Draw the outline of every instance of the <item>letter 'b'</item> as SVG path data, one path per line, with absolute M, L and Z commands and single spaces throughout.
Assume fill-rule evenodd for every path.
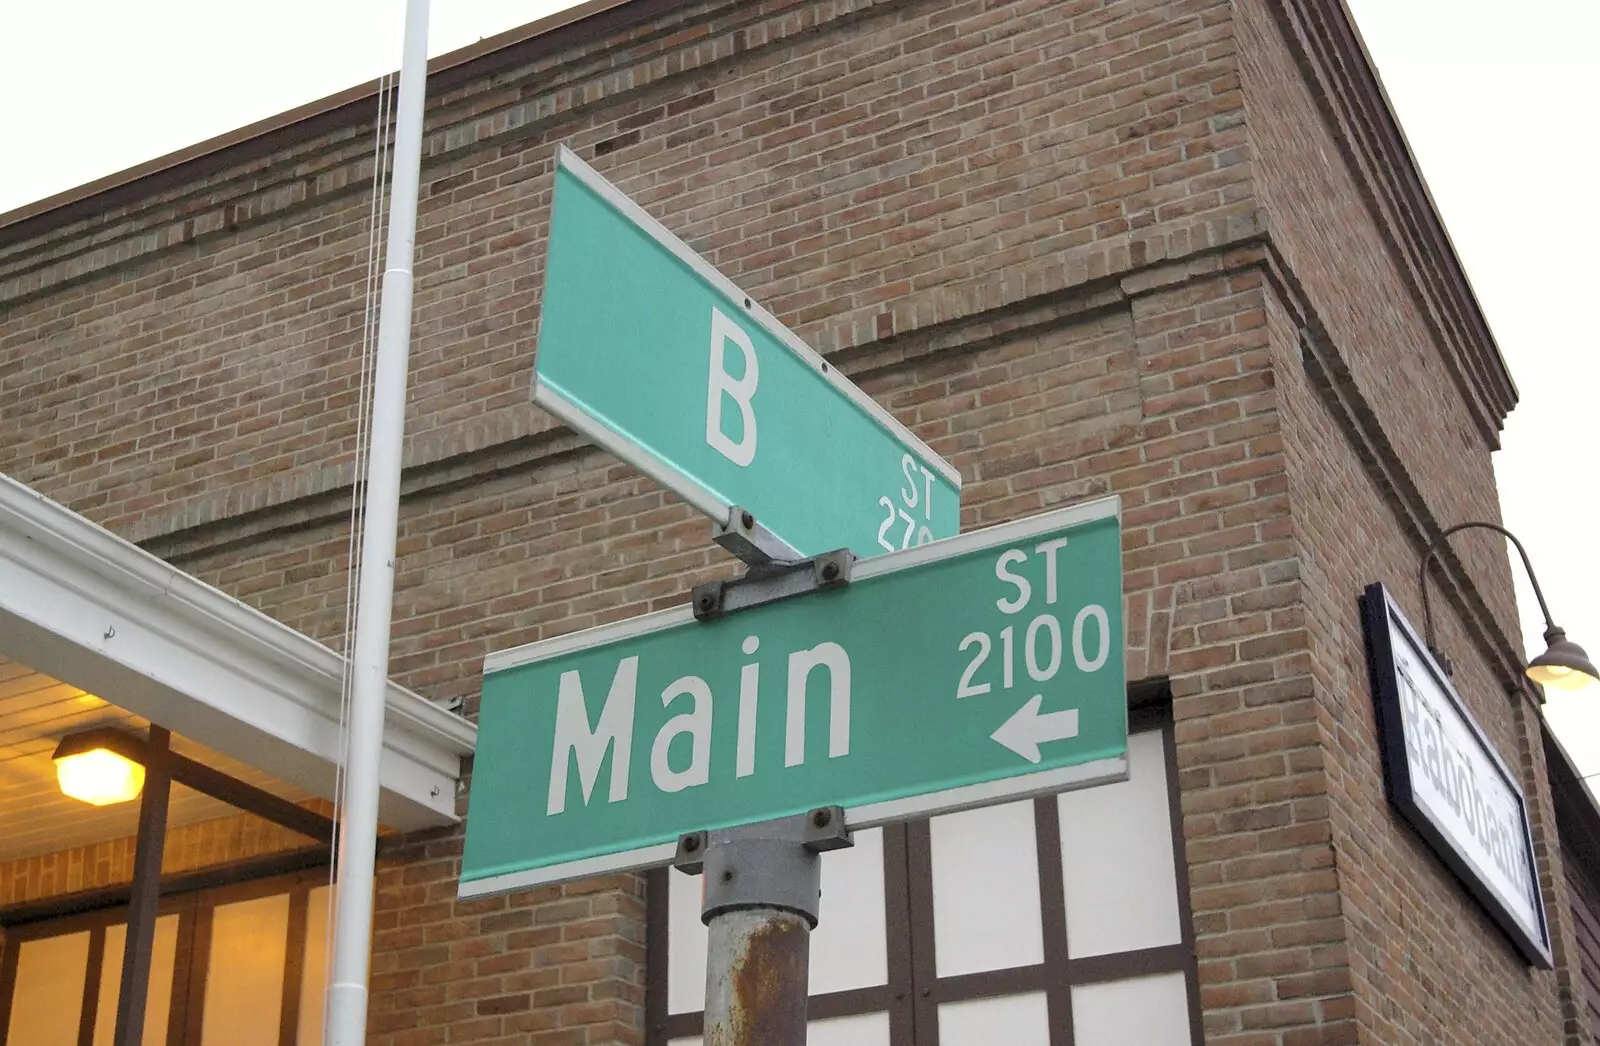
M 713 305 L 710 344 L 709 375 L 706 420 L 706 441 L 714 449 L 741 467 L 750 466 L 756 453 L 757 439 L 756 419 L 752 407 L 752 400 L 758 384 L 758 366 L 755 351 L 748 335 L 730 318 Z M 732 399 L 737 406 L 742 419 L 741 438 L 736 442 L 728 438 L 722 427 L 722 407 L 724 395 Z M 724 346 L 731 341 L 743 354 L 743 374 L 735 380 L 727 372 L 724 365 Z

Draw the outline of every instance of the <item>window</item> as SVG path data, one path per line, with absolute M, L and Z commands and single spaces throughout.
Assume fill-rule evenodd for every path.
M 1190 1046 L 1201 1042 L 1199 996 L 1178 818 L 1174 747 L 1169 713 L 1164 709 L 1135 711 L 1130 720 L 1130 777 L 1127 782 L 858 833 L 854 848 L 824 854 L 822 918 L 811 940 L 809 1046 L 1114 1046 Z M 646 1004 L 648 1046 L 696 1046 L 701 1042 L 706 931 L 699 919 L 699 882 L 664 869 L 652 874 Z
M 156 924 L 143 1042 L 145 1046 L 286 1046 L 319 1043 L 321 1036 L 328 871 L 324 868 L 164 897 Z M 0 961 L 0 1046 L 110 1046 L 114 1033 L 126 931 L 126 908 L 107 909 L 7 927 L 4 954 Z

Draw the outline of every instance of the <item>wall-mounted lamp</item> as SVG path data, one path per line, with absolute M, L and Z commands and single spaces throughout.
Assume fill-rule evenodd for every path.
M 1430 651 L 1448 674 L 1451 670 L 1449 662 L 1435 647 L 1433 625 L 1427 580 L 1429 564 L 1449 537 L 1463 529 L 1476 528 L 1492 530 L 1506 537 L 1518 551 L 1546 622 L 1545 640 L 1548 648 L 1525 667 L 1525 675 L 1540 686 L 1572 691 L 1600 685 L 1600 671 L 1580 646 L 1566 638 L 1565 631 L 1553 623 L 1548 607 L 1525 550 L 1519 540 L 1502 526 L 1486 522 L 1466 522 L 1448 528 L 1429 546 L 1421 562 L 1419 577 L 1424 611 L 1425 641 Z
M 96 806 L 105 806 L 132 800 L 140 795 L 145 779 L 145 768 L 140 762 L 130 759 L 106 743 L 108 732 L 103 728 L 63 737 L 53 756 L 59 786 L 65 795 Z

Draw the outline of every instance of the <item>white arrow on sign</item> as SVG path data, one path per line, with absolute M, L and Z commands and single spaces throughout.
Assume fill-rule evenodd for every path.
M 992 739 L 1035 765 L 1041 761 L 1039 744 L 1076 737 L 1078 733 L 1078 709 L 1041 714 L 1039 710 L 1043 695 L 1035 694 L 991 735 Z

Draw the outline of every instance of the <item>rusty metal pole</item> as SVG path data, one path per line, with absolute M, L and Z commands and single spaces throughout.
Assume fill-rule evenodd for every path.
M 803 1046 L 806 1037 L 810 921 L 800 914 L 777 908 L 753 908 L 725 911 L 709 921 L 704 1043 L 709 1046 Z
M 681 838 L 675 865 L 690 874 L 704 874 L 702 917 L 709 931 L 703 1042 L 707 1046 L 804 1046 L 806 1041 L 809 935 L 817 923 L 820 904 L 821 852 L 852 845 L 841 808 L 823 807 L 803 815 L 708 833 L 694 833 Z

